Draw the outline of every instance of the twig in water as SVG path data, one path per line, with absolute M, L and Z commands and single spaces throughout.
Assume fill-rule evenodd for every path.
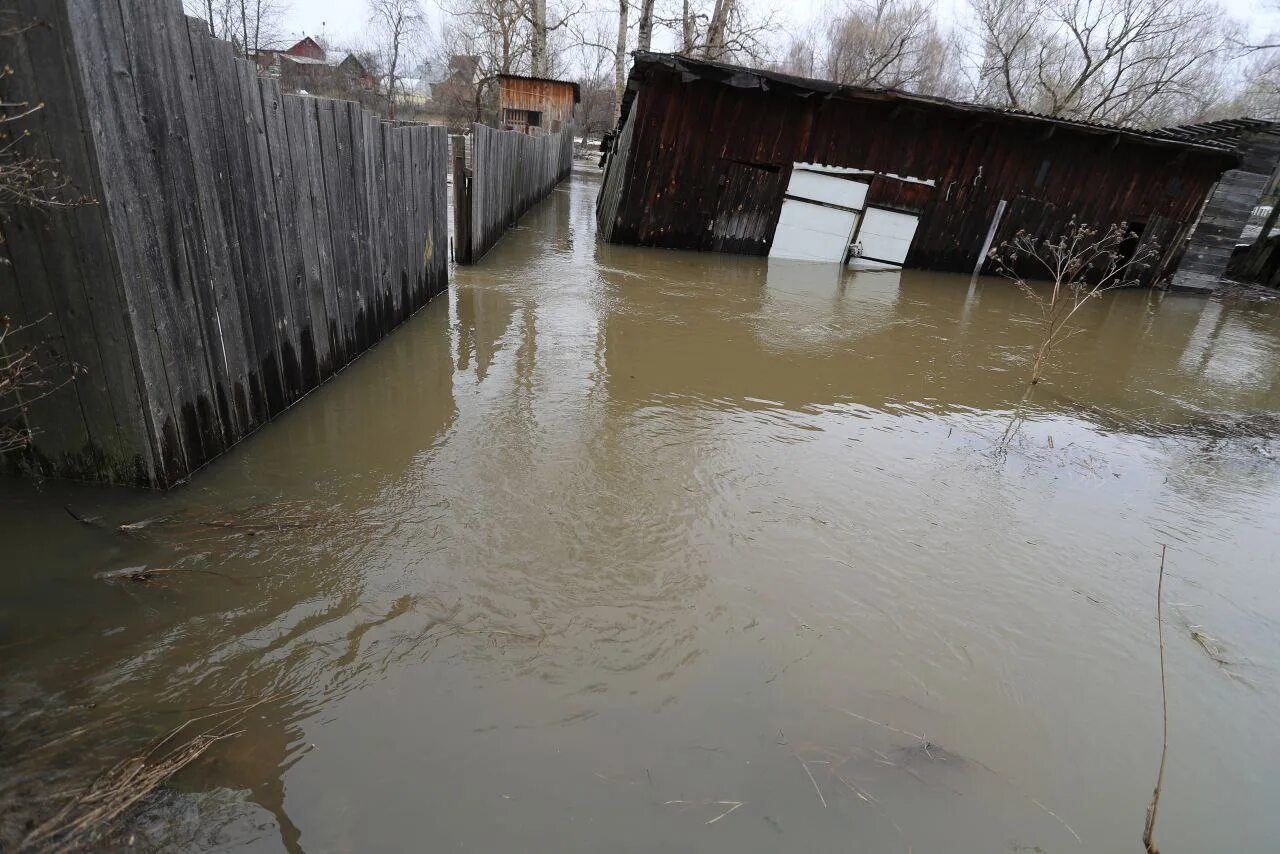
M 1162 544 L 1161 561 L 1159 571 L 1157 591 L 1157 620 L 1161 687 L 1162 693 L 1162 749 L 1156 782 L 1151 801 L 1147 809 L 1145 826 L 1143 836 L 1143 843 L 1148 854 L 1159 854 L 1153 837 L 1167 754 L 1168 738 L 1167 695 L 1163 633 L 1162 602 L 1162 591 L 1167 545 Z
M 744 804 L 744 802 L 725 800 L 707 800 L 697 801 L 671 800 L 664 802 L 664 806 L 679 806 L 678 812 L 683 812 L 697 806 L 708 806 L 729 807 L 704 823 L 706 826 L 717 822 L 731 813 Z
M 743 805 L 743 802 L 727 801 L 718 801 L 716 805 L 727 806 L 730 808 L 705 823 L 708 825 L 713 824 L 731 813 L 738 808 Z
M 815 651 L 812 649 L 803 655 L 786 663 L 785 665 L 765 680 L 765 684 L 771 684 L 790 667 L 805 660 Z
M 928 742 L 925 736 L 900 729 L 842 708 L 838 709 L 845 714 L 855 718 L 884 728 L 894 732 L 914 738 L 927 745 Z
M 1059 822 L 1063 827 L 1069 831 L 1079 844 L 1084 845 L 1081 838 L 1068 823 L 1042 803 L 1033 797 L 1027 795 L 1028 799 L 1047 814 Z
M 822 792 L 807 764 L 799 755 L 795 756 L 802 766 L 806 774 L 809 778 L 819 797 L 824 809 L 829 807 Z
M 874 811 L 889 822 L 906 848 L 908 854 L 912 854 L 912 849 L 901 827 L 889 813 L 880 807 L 879 800 L 863 789 L 841 775 L 836 774 L 836 779 L 852 791 L 857 797 L 865 802 Z

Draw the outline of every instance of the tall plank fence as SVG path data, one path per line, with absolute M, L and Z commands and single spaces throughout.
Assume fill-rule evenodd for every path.
M 27 119 L 34 153 L 57 159 L 77 189 L 98 202 L 62 212 L 17 211 L 2 224 L 9 264 L 0 264 L 0 315 L 39 322 L 13 343 L 84 367 L 80 379 L 29 406 L 28 421 L 37 432 L 28 464 L 49 475 L 160 486 L 179 482 L 327 379 L 447 287 L 447 137 L 444 128 L 392 125 L 351 102 L 282 94 L 276 80 L 258 77 L 254 67 L 182 10 L 180 0 L 16 0 L 17 16 L 38 25 L 1 41 L 13 70 L 3 100 L 46 105 Z
M 554 187 L 571 173 L 573 158 L 573 128 L 569 127 L 557 133 L 535 136 L 509 131 L 500 131 L 477 123 L 473 126 L 471 174 L 467 177 L 458 160 L 454 160 L 455 204 L 455 256 L 459 263 L 473 263 L 481 259 L 526 211 L 549 194 Z

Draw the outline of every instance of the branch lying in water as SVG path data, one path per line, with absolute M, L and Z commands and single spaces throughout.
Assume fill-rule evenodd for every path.
M 1162 695 L 1163 740 L 1161 757 L 1156 782 L 1151 801 L 1148 807 L 1143 837 L 1143 843 L 1148 854 L 1159 854 L 1153 837 L 1167 754 L 1168 738 L 1167 695 L 1163 632 L 1162 603 L 1162 590 L 1167 546 L 1162 543 L 1162 548 L 1157 590 L 1157 614 L 1160 672 Z

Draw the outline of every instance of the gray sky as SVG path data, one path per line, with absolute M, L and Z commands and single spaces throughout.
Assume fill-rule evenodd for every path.
M 336 44 L 355 44 L 361 42 L 367 27 L 368 12 L 366 0 L 292 0 L 285 16 L 286 35 L 299 38 L 303 35 L 323 35 Z M 1269 32 L 1280 32 L 1280 16 L 1275 7 L 1258 0 L 1221 0 L 1229 13 L 1247 27 L 1254 38 L 1261 38 Z M 784 18 L 802 25 L 817 15 L 828 0 L 744 0 L 759 5 L 769 4 L 780 10 Z M 954 22 L 963 15 L 966 0 L 935 0 L 939 16 L 945 24 Z M 442 13 L 436 0 L 423 0 L 423 6 L 435 26 L 441 19 Z M 657 33 L 655 37 L 655 48 L 670 48 L 660 42 L 664 38 L 670 39 L 670 34 Z

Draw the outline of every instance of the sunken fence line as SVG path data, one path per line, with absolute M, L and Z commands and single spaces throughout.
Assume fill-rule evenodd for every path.
M 455 260 L 468 265 L 479 261 L 526 211 L 543 199 L 571 172 L 573 161 L 573 126 L 554 133 L 534 136 L 511 131 L 500 131 L 481 124 L 474 124 L 471 138 L 471 166 L 469 176 L 463 159 L 454 154 Z
M 22 121 L 33 133 L 21 141 L 34 155 L 57 160 L 75 192 L 95 201 L 63 210 L 17 210 L 2 224 L 8 264 L 0 263 L 0 315 L 36 323 L 6 344 L 34 347 L 44 360 L 82 368 L 77 379 L 27 406 L 26 422 L 36 435 L 20 466 L 51 476 L 165 487 L 178 483 L 321 384 L 447 287 L 447 137 L 444 128 L 391 124 L 352 102 L 287 94 L 209 32 L 203 20 L 185 17 L 179 0 L 140 0 L 104 4 L 94 0 L 18 0 L 17 14 L 37 24 L 0 40 L 15 74 L 5 82 L 4 101 L 45 105 Z

